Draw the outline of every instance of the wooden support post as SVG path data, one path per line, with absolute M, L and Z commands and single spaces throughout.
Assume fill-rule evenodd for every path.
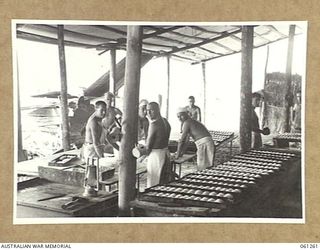
M 18 162 L 20 162 L 26 160 L 27 160 L 24 154 L 23 149 L 22 134 L 21 117 L 21 113 L 20 98 L 20 94 L 19 77 L 19 73 L 18 58 L 17 61 L 17 110 L 18 114 L 17 114 L 18 132 Z
M 240 151 L 244 152 L 251 148 L 251 132 L 252 126 L 251 122 L 252 112 L 252 64 L 253 42 L 253 26 L 242 26 L 242 38 L 241 43 L 242 47 L 241 58 L 241 73 L 240 108 Z
M 202 68 L 203 84 L 203 106 L 202 119 L 202 123 L 205 124 L 206 120 L 206 90 L 207 92 L 206 87 L 206 64 L 204 61 L 202 64 Z
M 170 79 L 171 81 L 170 72 L 170 56 L 165 57 L 167 58 L 167 92 L 166 109 L 166 117 L 168 120 L 169 116 L 169 107 L 170 91 Z
M 292 67 L 293 49 L 295 30 L 295 25 L 290 25 L 289 32 L 288 48 L 287 53 L 286 74 L 286 83 L 285 104 L 285 119 L 284 124 L 285 132 L 290 132 L 290 108 L 292 105 L 293 101 L 293 97 L 291 92 L 292 76 Z
M 70 135 L 69 131 L 68 112 L 67 88 L 66 62 L 65 60 L 64 39 L 64 26 L 62 25 L 58 25 L 58 43 L 59 57 L 60 71 L 61 87 L 60 106 L 61 110 L 62 126 L 62 142 L 64 151 L 66 151 L 70 149 Z
M 116 85 L 116 49 L 111 49 L 110 52 L 110 72 L 109 77 L 110 75 L 109 86 L 109 91 L 113 93 L 113 94 L 117 94 L 115 92 L 116 88 L 115 83 Z
M 135 187 L 136 177 L 136 160 L 131 153 L 137 141 L 138 125 L 138 107 L 139 99 L 140 77 L 140 70 L 142 42 L 142 26 L 128 26 L 127 31 L 127 56 L 125 73 L 124 96 L 123 115 L 122 130 L 123 136 L 121 141 L 120 150 L 119 188 L 119 216 L 130 216 L 130 211 L 129 202 L 135 199 L 136 191 Z
M 265 124 L 266 122 L 266 115 L 267 103 L 266 96 L 265 94 L 264 98 L 260 112 L 260 123 L 262 127 L 266 127 L 269 126 Z M 269 44 L 267 47 L 266 59 L 264 73 L 264 84 L 263 89 L 265 92 L 267 80 L 267 71 L 269 59 Z

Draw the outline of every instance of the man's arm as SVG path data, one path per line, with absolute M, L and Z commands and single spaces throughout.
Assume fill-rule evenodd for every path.
M 103 157 L 103 152 L 100 146 L 100 137 L 98 132 L 99 130 L 98 124 L 92 120 L 91 122 L 90 120 L 90 131 L 92 135 L 92 137 L 94 148 L 96 152 L 100 159 L 101 158 Z
M 290 108 L 291 114 L 291 123 L 293 124 L 294 123 L 295 113 L 295 106 L 294 106 Z
M 118 151 L 119 151 L 119 146 L 116 142 L 114 138 L 108 133 L 106 133 L 106 138 L 105 138 L 108 143 L 114 148 Z
M 156 129 L 154 124 L 149 124 L 148 134 L 146 142 L 146 145 L 147 155 L 149 155 L 153 147 L 155 139 L 156 133 Z
M 183 155 L 183 149 L 186 143 L 187 143 L 187 139 L 189 138 L 189 134 L 190 126 L 189 122 L 185 121 L 182 127 L 182 134 L 180 140 L 179 139 L 176 155 L 177 158 Z
M 144 120 L 143 123 L 143 128 L 146 139 L 148 136 L 149 123 L 148 120 Z
M 198 111 L 199 120 L 201 123 L 201 110 L 198 106 L 197 112 Z

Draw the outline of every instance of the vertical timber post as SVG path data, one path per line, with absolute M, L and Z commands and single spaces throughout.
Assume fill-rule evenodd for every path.
M 28 159 L 24 156 L 23 150 L 22 133 L 21 118 L 21 114 L 20 95 L 20 91 L 19 74 L 19 70 L 18 57 L 17 60 L 17 98 L 17 110 L 18 114 L 17 114 L 18 132 L 18 162 L 20 162 Z
M 137 140 L 138 126 L 138 107 L 139 99 L 140 77 L 141 52 L 142 48 L 142 26 L 128 26 L 127 31 L 127 50 L 125 74 L 124 97 L 122 131 L 123 135 L 120 147 L 120 158 L 119 181 L 119 216 L 129 216 L 129 202 L 135 199 L 136 191 L 135 187 L 136 181 L 136 160 L 132 154 L 132 150 L 134 147 Z
M 241 59 L 241 78 L 240 101 L 240 151 L 244 152 L 251 148 L 251 132 L 252 124 L 251 126 L 252 112 L 252 65 L 253 43 L 253 26 L 242 26 L 242 39 L 241 43 L 242 48 Z
M 60 103 L 62 122 L 62 142 L 64 151 L 66 151 L 70 149 L 70 135 L 69 131 L 68 114 L 68 110 L 67 89 L 67 85 L 66 64 L 65 58 L 64 41 L 64 26 L 62 25 L 58 25 L 58 40 L 59 60 L 60 68 L 61 90 L 61 94 Z
M 166 109 L 166 117 L 168 120 L 169 116 L 169 107 L 170 91 L 170 79 L 171 81 L 170 72 L 170 56 L 165 57 L 167 58 L 167 92 Z
M 109 84 L 109 91 L 115 95 L 116 96 L 116 63 L 116 48 L 115 50 L 114 48 L 110 50 L 110 71 L 109 77 L 110 75 Z M 115 99 L 114 97 L 114 101 L 115 102 Z M 114 105 L 116 104 L 114 103 Z
M 285 91 L 286 89 L 285 98 L 285 122 L 284 124 L 285 132 L 290 132 L 290 108 L 292 104 L 293 100 L 293 97 L 291 92 L 292 72 L 292 67 L 293 49 L 295 30 L 295 25 L 290 25 L 289 30 L 288 48 L 287 53 L 286 74 L 286 86 Z
M 203 116 L 202 121 L 202 123 L 205 124 L 206 120 L 206 83 L 207 85 L 206 80 L 206 64 L 204 61 L 202 64 L 202 68 L 203 84 L 203 107 L 202 118 Z

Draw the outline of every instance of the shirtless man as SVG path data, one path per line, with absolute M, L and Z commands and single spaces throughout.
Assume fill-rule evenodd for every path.
M 119 150 L 119 146 L 118 146 L 113 138 L 116 138 L 117 136 L 116 134 L 120 131 L 119 129 L 120 125 L 119 121 L 117 117 L 119 116 L 121 117 L 122 116 L 122 112 L 117 108 L 113 106 L 112 105 L 112 101 L 113 103 L 114 95 L 110 92 L 106 92 L 105 95 L 106 109 L 106 113 L 105 117 L 102 121 L 102 125 L 104 129 L 102 139 L 103 142 L 106 142 L 111 145 L 118 150 Z M 108 136 L 111 135 L 113 136 Z
M 194 106 L 195 100 L 194 96 L 189 96 L 189 106 L 186 107 L 190 117 L 191 118 L 200 122 L 201 122 L 201 111 L 199 107 L 195 105 Z
M 103 145 L 100 144 L 100 140 L 103 129 L 102 126 L 102 120 L 104 117 L 106 113 L 106 106 L 105 102 L 101 101 L 99 101 L 95 103 L 95 111 L 89 118 L 86 125 L 85 142 L 83 146 L 83 154 L 85 159 L 96 157 L 94 158 L 99 158 L 103 157 Z
M 170 125 L 166 119 L 161 116 L 159 106 L 156 102 L 152 102 L 147 105 L 147 111 L 150 121 L 148 132 L 148 135 L 146 143 L 146 149 L 148 157 L 147 168 L 147 187 L 151 187 L 160 183 L 162 184 L 167 182 L 170 171 L 170 154 L 168 149 L 168 145 L 171 129 Z
M 149 122 L 146 116 L 147 116 L 147 107 L 148 101 L 143 99 L 143 100 L 140 101 L 139 105 L 139 109 L 138 116 L 139 114 L 138 121 L 138 142 L 141 144 L 145 144 L 145 141 L 147 137 L 148 132 Z
M 255 111 L 255 108 L 260 106 L 262 99 L 262 95 L 256 92 L 252 94 L 252 118 L 251 116 L 252 135 L 251 148 L 253 148 L 257 149 L 262 147 L 262 139 L 261 134 L 266 135 L 270 134 L 270 132 L 269 128 L 265 128 L 261 130 L 258 117 Z
M 197 166 L 198 170 L 202 170 L 208 167 L 212 167 L 214 163 L 215 149 L 213 140 L 209 132 L 206 128 L 201 122 L 191 119 L 186 108 L 180 108 L 177 113 L 178 118 L 182 124 L 182 134 L 178 144 L 177 152 L 175 157 L 178 158 L 183 155 L 183 149 L 187 140 L 190 135 L 195 142 L 197 149 Z
M 296 95 L 296 102 L 292 108 L 291 111 L 291 122 L 292 126 L 291 131 L 293 133 L 301 133 L 301 92 L 297 92 Z

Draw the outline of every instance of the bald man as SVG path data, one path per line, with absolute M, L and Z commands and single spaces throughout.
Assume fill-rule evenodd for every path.
M 147 105 L 147 113 L 150 121 L 146 143 L 146 148 L 148 157 L 147 168 L 147 188 L 158 184 L 162 184 L 168 182 L 169 174 L 171 173 L 170 158 L 170 154 L 168 149 L 168 145 L 171 129 L 170 125 L 166 119 L 161 116 L 159 106 L 156 102 L 152 102 Z
M 177 116 L 182 124 L 182 134 L 178 144 L 178 148 L 176 154 L 176 158 L 180 158 L 183 154 L 183 148 L 184 148 L 188 138 L 190 136 L 192 137 L 196 145 L 197 149 L 197 166 L 198 170 L 202 170 L 206 168 L 214 165 L 215 148 L 213 140 L 209 132 L 205 126 L 200 122 L 195 120 L 190 117 L 186 108 L 180 108 L 177 112 Z
M 148 134 L 149 122 L 146 116 L 147 116 L 147 109 L 148 101 L 144 99 L 142 100 L 141 100 L 139 104 L 139 108 L 138 115 L 139 115 L 138 120 L 138 141 L 140 144 L 144 144 L 146 143 L 146 139 Z

